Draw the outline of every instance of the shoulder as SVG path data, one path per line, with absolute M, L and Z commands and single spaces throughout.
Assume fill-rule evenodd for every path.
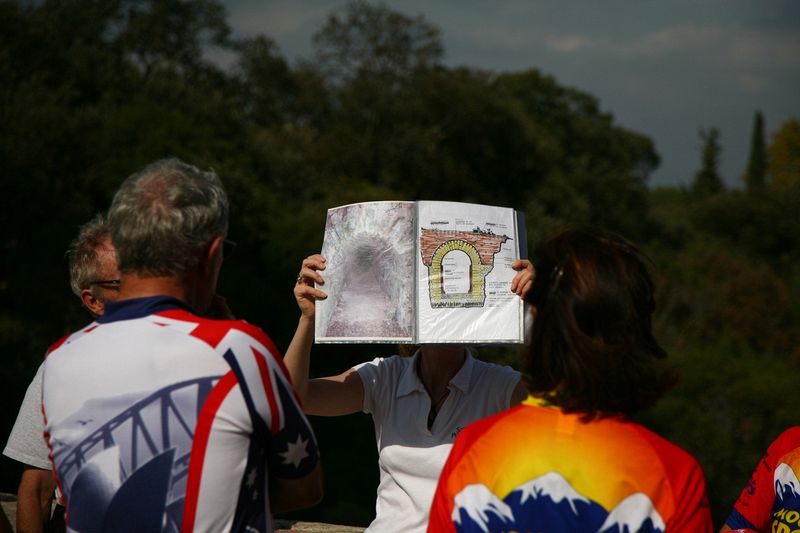
M 47 357 L 52 353 L 62 347 L 70 343 L 84 335 L 91 332 L 98 327 L 98 322 L 93 322 L 79 330 L 64 336 L 50 346 L 45 353 L 45 357 Z
M 790 462 L 797 461 L 800 454 L 800 426 L 795 426 L 786 430 L 782 433 L 770 444 L 765 453 L 760 464 L 765 462 L 765 466 L 769 466 L 771 472 L 779 463 L 788 461 Z M 791 460 L 789 456 L 795 457 Z
M 54 343 L 46 350 L 46 356 L 48 356 L 53 352 L 66 343 L 72 334 L 64 335 L 64 336 Z
M 478 386 L 490 389 L 512 389 L 519 382 L 520 378 L 519 372 L 508 366 L 486 362 L 473 358 L 473 365 L 470 380 L 472 386 Z
M 513 369 L 512 367 L 484 361 L 478 359 L 473 356 L 473 361 L 474 368 L 473 372 L 479 373 L 492 376 L 519 376 L 519 372 Z
M 703 473 L 699 463 L 694 456 L 677 444 L 670 441 L 647 428 L 637 423 L 631 423 L 631 425 L 659 458 L 661 461 L 664 471 L 668 474 L 683 475 L 694 472 Z
M 230 330 L 234 330 L 243 334 L 251 338 L 265 347 L 270 352 L 274 355 L 279 355 L 280 353 L 269 335 L 259 327 L 252 324 L 244 320 L 237 320 L 233 321 L 219 321 L 224 323 Z
M 362 385 L 364 394 L 363 405 L 363 410 L 378 417 L 390 403 L 389 399 L 395 396 L 398 390 L 404 387 L 413 388 L 412 381 L 402 378 L 409 375 L 413 358 L 399 356 L 395 355 L 387 358 L 379 357 L 367 362 L 359 364 L 354 367 Z
M 253 341 L 261 345 L 268 351 L 275 355 L 280 354 L 271 338 L 260 328 L 244 320 L 223 320 L 200 317 L 184 310 L 169 310 L 152 316 L 156 318 L 165 318 L 189 323 L 194 326 L 187 332 L 193 337 L 203 341 L 212 347 L 217 348 L 226 340 L 232 340 L 230 336 L 232 332 L 242 339 Z
M 359 364 L 354 367 L 360 375 L 375 374 L 397 374 L 401 373 L 410 367 L 413 358 L 409 357 L 402 357 L 398 355 L 394 355 L 389 357 L 377 357 L 371 360 Z
M 499 430 L 508 423 L 514 424 L 516 419 L 521 416 L 527 416 L 530 410 L 539 408 L 527 406 L 516 406 L 507 410 L 482 418 L 467 425 L 457 436 L 454 445 L 460 447 L 462 450 L 469 447 L 478 440 L 491 439 L 494 433 Z
M 800 447 L 800 426 L 795 426 L 786 430 L 769 446 L 768 450 L 771 454 L 782 455 Z

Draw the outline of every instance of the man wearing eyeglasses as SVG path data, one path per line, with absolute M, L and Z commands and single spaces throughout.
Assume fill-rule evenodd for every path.
M 228 200 L 218 175 L 173 159 L 159 161 L 126 179 L 115 195 L 107 217 L 120 271 L 119 300 L 108 303 L 97 323 L 62 340 L 50 352 L 44 365 L 42 407 L 57 480 L 67 506 L 68 528 L 77 531 L 244 531 L 262 533 L 272 532 L 271 514 L 316 504 L 322 493 L 317 444 L 274 345 L 262 330 L 244 321 L 208 319 L 223 261 L 223 247 L 228 227 Z
M 120 288 L 120 279 L 114 247 L 111 241 L 109 230 L 103 215 L 98 215 L 94 220 L 82 228 L 80 234 L 67 253 L 70 266 L 70 284 L 73 291 L 81 300 L 84 306 L 91 312 L 94 317 L 102 316 L 107 301 L 116 301 L 118 297 Z
M 17 532 L 42 532 L 48 526 L 47 531 L 63 531 L 63 508 L 58 507 L 51 518 L 51 510 L 55 487 L 48 447 L 43 439 L 44 425 L 41 412 L 42 370 L 41 365 L 27 390 L 3 454 L 24 464 L 24 468 L 19 485 L 16 518 Z M 71 289 L 95 318 L 103 314 L 106 301 L 115 301 L 118 297 L 120 283 L 114 247 L 111 242 L 109 230 L 103 215 L 97 215 L 93 220 L 81 227 L 78 237 L 72 242 L 67 252 Z

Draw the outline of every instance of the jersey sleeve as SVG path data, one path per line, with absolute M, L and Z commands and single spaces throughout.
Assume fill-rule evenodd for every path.
M 278 385 L 277 398 L 279 409 L 283 414 L 283 423 L 279 430 L 272 436 L 268 460 L 270 473 L 276 477 L 284 479 L 295 479 L 309 474 L 319 462 L 319 456 L 316 439 L 312 429 L 292 388 L 287 373 L 280 378 L 275 380 Z M 277 367 L 274 372 L 284 372 L 282 367 Z
M 713 529 L 712 519 L 705 477 L 701 467 L 697 460 L 689 453 L 677 445 L 666 440 L 640 426 L 639 431 L 640 437 L 646 440 L 661 462 L 661 468 L 669 483 L 675 504 L 674 510 L 666 521 L 667 531 L 689 531 L 701 533 L 711 533 Z
M 700 466 L 693 458 L 687 476 L 677 482 L 678 486 L 674 487 L 677 497 L 675 514 L 668 524 L 668 531 L 687 531 L 712 533 L 713 527 L 705 478 Z
M 254 438 L 267 443 L 265 460 L 272 476 L 284 479 L 293 479 L 303 477 L 312 471 L 319 461 L 317 443 L 312 429 L 304 414 L 288 373 L 279 352 L 268 335 L 259 328 L 244 321 L 218 321 L 201 319 L 198 327 L 192 331 L 192 335 L 215 347 L 229 364 L 234 373 L 252 422 Z
M 263 331 L 248 324 L 248 333 L 266 348 L 266 353 L 260 353 L 254 349 L 254 354 L 263 358 L 258 360 L 260 380 L 270 411 L 262 414 L 264 420 L 269 420 L 270 443 L 267 450 L 270 475 L 283 479 L 294 479 L 306 476 L 313 470 L 319 461 L 319 454 L 316 439 L 310 424 L 305 416 L 299 399 L 294 390 L 289 374 L 277 349 L 269 338 Z M 250 378 L 251 383 L 257 381 Z

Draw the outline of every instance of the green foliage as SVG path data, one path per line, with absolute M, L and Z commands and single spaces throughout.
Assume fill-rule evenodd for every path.
M 758 195 L 731 190 L 703 198 L 685 189 L 663 188 L 650 192 L 651 212 L 657 228 L 645 247 L 654 264 L 657 289 L 656 336 L 665 346 L 682 377 L 677 387 L 641 419 L 656 431 L 683 446 L 699 459 L 706 475 L 715 523 L 722 523 L 769 443 L 786 428 L 797 423 L 796 413 L 800 406 L 793 391 L 798 376 L 800 329 L 800 280 L 797 211 L 800 207 L 800 197 L 761 191 Z
M 784 429 L 797 424 L 797 403 L 790 402 L 796 386 L 798 360 L 787 359 L 784 354 L 754 351 L 730 338 L 722 336 L 709 343 L 692 347 L 668 347 L 671 362 L 681 371 L 681 380 L 675 389 L 669 393 L 651 410 L 640 417 L 643 422 L 663 436 L 675 442 L 694 455 L 703 467 L 709 488 L 709 494 L 715 524 L 722 524 L 767 447 Z
M 322 29 L 314 35 L 313 40 L 316 50 L 319 68 L 332 81 L 344 83 L 371 78 L 380 81 L 383 91 L 390 91 L 396 84 L 422 70 L 430 69 L 438 64 L 443 53 L 439 29 L 424 20 L 421 16 L 411 18 L 382 6 L 370 4 L 363 0 L 356 0 L 346 5 L 341 12 L 331 14 Z
M 701 169 L 695 174 L 693 186 L 694 192 L 700 196 L 706 196 L 720 192 L 724 189 L 722 181 L 718 173 L 719 159 L 721 153 L 721 149 L 719 141 L 719 130 L 715 127 L 708 130 L 700 130 L 699 135 L 701 139 Z
M 771 180 L 770 184 L 772 189 L 781 192 L 794 189 L 794 195 L 800 184 L 800 120 L 792 118 L 785 121 L 773 136 L 768 148 L 768 167 Z

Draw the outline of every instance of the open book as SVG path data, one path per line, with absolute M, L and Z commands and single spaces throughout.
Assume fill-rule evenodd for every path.
M 523 302 L 509 288 L 515 272 L 511 267 L 512 262 L 527 255 L 524 216 L 513 209 L 455 202 L 421 201 L 413 202 L 387 201 L 351 204 L 328 210 L 322 253 L 327 259 L 326 269 L 322 273 L 328 298 L 316 302 L 315 342 L 430 343 L 521 343 L 523 339 Z

